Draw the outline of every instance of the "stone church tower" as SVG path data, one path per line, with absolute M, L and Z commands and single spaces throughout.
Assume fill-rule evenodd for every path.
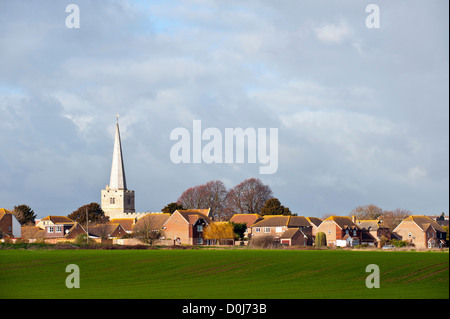
M 119 127 L 118 121 L 117 119 L 114 145 L 110 181 L 104 190 L 101 190 L 101 207 L 110 220 L 114 218 L 123 218 L 129 214 L 135 213 L 135 194 L 133 190 L 129 190 L 127 189 L 125 173 L 122 152 Z

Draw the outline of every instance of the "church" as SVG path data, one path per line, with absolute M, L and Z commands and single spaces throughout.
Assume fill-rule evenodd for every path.
M 127 187 L 122 150 L 120 135 L 118 116 L 117 117 L 112 162 L 110 178 L 110 183 L 101 192 L 101 207 L 104 212 L 110 219 L 131 218 L 139 218 L 145 215 L 147 213 L 135 213 L 135 194 L 134 190 L 129 190 Z

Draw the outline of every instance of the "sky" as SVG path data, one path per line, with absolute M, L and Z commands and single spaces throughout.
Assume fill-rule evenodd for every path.
M 374 204 L 385 210 L 407 209 L 416 214 L 449 213 L 449 3 L 443 0 L 349 1 L 272 1 L 266 0 L 228 1 L 198 0 L 186 1 L 100 0 L 48 1 L 1 0 L 0 8 L 0 206 L 9 209 L 21 204 L 28 204 L 40 218 L 50 215 L 68 215 L 82 205 L 100 201 L 100 191 L 109 183 L 116 118 L 118 113 L 127 185 L 136 195 L 136 212 L 159 211 L 167 204 L 176 200 L 186 188 L 221 179 L 229 189 L 253 176 L 270 186 L 275 196 L 294 213 L 305 216 L 346 215 L 357 206 Z M 226 128 L 278 128 L 278 167 L 274 174 L 260 174 L 259 163 L 174 163 L 169 154 L 176 141 L 169 139 L 173 129 L 184 128 L 193 133 L 193 120 L 200 120 L 203 128 L 216 128 L 223 134 Z M 68 28 L 66 6 L 71 3 L 79 5 L 80 28 Z M 372 2 L 379 7 L 380 28 L 368 28 L 366 6 Z

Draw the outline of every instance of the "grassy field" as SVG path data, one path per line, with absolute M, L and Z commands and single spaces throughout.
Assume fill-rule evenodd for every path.
M 196 298 L 201 299 L 258 298 L 449 298 L 449 254 L 444 252 L 343 251 L 250 250 L 245 249 L 227 250 L 69 250 L 30 249 L 26 250 L 0 250 L 0 298 L 146 298 L 181 299 Z M 364 283 L 368 275 L 365 271 L 367 264 L 377 264 L 380 269 L 380 288 L 368 289 Z M 68 264 L 77 264 L 80 269 L 80 288 L 68 289 L 64 283 L 69 274 L 64 271 Z

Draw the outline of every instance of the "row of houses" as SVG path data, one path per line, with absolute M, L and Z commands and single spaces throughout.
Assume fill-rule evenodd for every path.
M 303 246 L 315 245 L 315 236 L 320 232 L 324 233 L 327 246 L 344 247 L 351 247 L 359 245 L 365 245 L 375 247 L 381 247 L 384 242 L 394 239 L 406 241 L 417 248 L 441 248 L 446 246 L 446 230 L 430 217 L 422 215 L 414 215 L 406 218 L 392 231 L 380 220 L 358 220 L 354 217 L 338 216 L 330 216 L 324 220 L 314 217 L 292 216 L 258 216 L 234 215 L 231 221 L 247 223 L 248 229 L 247 233 L 249 237 L 254 238 L 260 236 L 271 236 L 281 244 Z
M 445 229 L 429 216 L 415 215 L 407 217 L 392 231 L 380 220 L 358 220 L 353 217 L 337 216 L 331 216 L 323 220 L 316 217 L 246 214 L 235 214 L 229 221 L 235 223 L 243 223 L 248 227 L 244 235 L 249 239 L 265 236 L 270 236 L 274 242 L 290 246 L 314 246 L 316 235 L 320 232 L 325 234 L 327 246 L 348 247 L 363 245 L 379 247 L 386 241 L 397 239 L 406 241 L 417 248 L 440 248 L 445 246 L 446 233 Z M 173 214 L 155 213 L 150 213 L 140 218 L 132 218 L 112 219 L 107 223 L 86 227 L 64 216 L 48 216 L 36 222 L 35 226 L 20 226 L 12 213 L 4 209 L 0 209 L 0 230 L 3 235 L 30 240 L 44 240 L 50 242 L 71 241 L 81 234 L 89 234 L 89 238 L 100 241 L 105 239 L 116 240 L 127 236 L 137 229 L 161 233 L 160 239 L 171 244 L 201 245 L 214 244 L 215 241 L 205 238 L 204 233 L 205 228 L 213 222 L 208 209 L 199 209 L 177 210 Z M 233 243 L 234 238 L 228 238 L 228 242 Z M 122 244 L 124 241 L 115 241 Z

